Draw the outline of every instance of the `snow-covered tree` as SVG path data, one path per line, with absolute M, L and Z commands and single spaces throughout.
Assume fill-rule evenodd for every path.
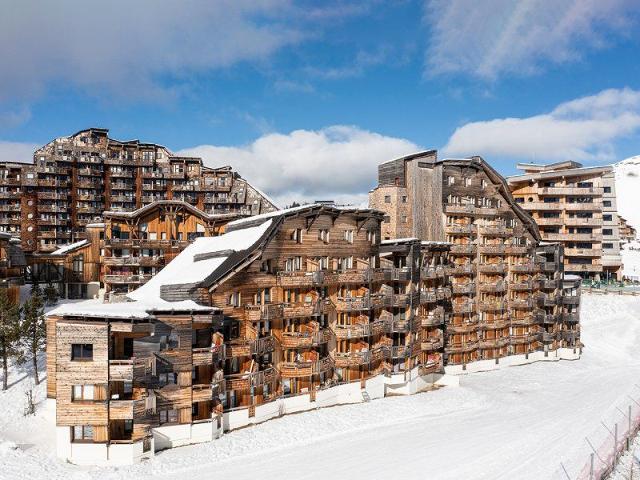
M 8 389 L 8 365 L 9 359 L 21 359 L 21 349 L 19 348 L 20 330 L 20 307 L 10 299 L 7 289 L 0 287 L 0 356 L 2 360 L 3 372 L 3 381 L 2 390 Z
M 39 385 L 39 380 L 37 360 L 38 353 L 43 349 L 46 343 L 46 332 L 44 312 L 44 300 L 42 292 L 37 283 L 34 283 L 29 297 L 23 307 L 22 318 L 20 330 L 20 342 L 25 352 L 27 352 L 32 362 L 35 384 Z

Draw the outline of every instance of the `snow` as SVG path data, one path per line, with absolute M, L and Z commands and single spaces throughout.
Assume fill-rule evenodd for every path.
M 622 245 L 621 254 L 623 265 L 623 276 L 631 280 L 640 281 L 640 243 L 637 241 Z
M 241 226 L 247 224 L 253 224 L 263 220 L 266 220 L 282 216 L 282 215 L 294 213 L 316 207 L 321 206 L 321 204 L 313 203 L 315 204 L 307 204 L 282 210 L 278 210 L 235 220 L 227 224 L 227 227 L 234 227 Z
M 640 297 L 584 294 L 582 309 L 582 336 L 586 347 L 582 359 L 575 361 L 545 362 L 462 376 L 460 387 L 449 387 L 408 397 L 389 397 L 367 403 L 329 408 L 280 418 L 260 425 L 231 432 L 213 442 L 159 452 L 152 460 L 138 465 L 115 468 L 79 467 L 63 463 L 55 458 L 52 410 L 44 405 L 44 384 L 36 388 L 37 412 L 35 417 L 22 417 L 24 391 L 29 382 L 25 371 L 12 365 L 9 391 L 0 394 L 0 403 L 5 410 L 0 420 L 0 478 L 19 480 L 37 478 L 59 479 L 74 478 L 107 480 L 124 478 L 149 479 L 207 479 L 212 477 L 233 479 L 280 478 L 288 471 L 298 479 L 335 478 L 370 479 L 374 478 L 501 479 L 528 479 L 557 478 L 561 460 L 573 478 L 585 466 L 590 451 L 585 441 L 588 436 L 597 446 L 599 439 L 592 434 L 615 408 L 628 399 L 627 395 L 640 396 L 640 390 L 633 386 L 640 374 L 640 318 Z
M 216 271 L 229 256 L 230 252 L 236 252 L 248 249 L 262 237 L 272 222 L 268 221 L 258 226 L 237 230 L 214 237 L 202 237 L 198 238 L 175 258 L 148 282 L 128 295 L 132 299 L 140 301 L 146 301 L 160 298 L 160 287 L 164 285 L 185 284 L 190 284 L 204 281 L 210 275 Z M 196 261 L 195 256 L 205 254 L 214 254 L 219 252 L 223 255 Z
M 616 192 L 618 208 L 618 213 L 627 220 L 630 225 L 637 229 L 640 229 L 640 210 L 637 205 L 638 199 L 638 192 L 640 189 L 640 156 L 634 156 L 615 164 L 614 168 L 616 183 Z
M 51 251 L 51 255 L 61 255 L 80 247 L 85 245 L 89 242 L 85 239 L 74 243 L 68 244 L 52 252 Z

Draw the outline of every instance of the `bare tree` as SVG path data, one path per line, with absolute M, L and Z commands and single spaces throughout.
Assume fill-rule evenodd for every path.
M 0 287 L 0 356 L 2 360 L 3 374 L 3 379 L 2 390 L 8 389 L 8 362 L 10 358 L 21 359 L 21 351 L 19 347 L 20 331 L 20 308 L 9 296 L 7 289 Z

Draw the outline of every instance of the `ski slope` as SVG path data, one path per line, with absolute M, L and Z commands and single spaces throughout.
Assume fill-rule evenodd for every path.
M 582 312 L 583 341 L 587 346 L 580 361 L 547 362 L 464 376 L 459 387 L 450 387 L 409 397 L 391 397 L 364 404 L 334 407 L 285 417 L 231 433 L 214 442 L 161 452 L 152 460 L 140 465 L 112 469 L 79 467 L 61 463 L 54 458 L 52 414 L 41 403 L 36 417 L 22 418 L 22 389 L 27 380 L 21 380 L 6 393 L 0 393 L 0 402 L 4 411 L 0 419 L 0 478 L 23 479 L 40 478 L 45 472 L 50 479 L 188 479 L 231 478 L 238 480 L 281 478 L 311 479 L 326 478 L 370 479 L 374 478 L 431 479 L 539 479 L 557 476 L 561 460 L 572 475 L 584 466 L 588 453 L 585 440 L 628 394 L 640 399 L 640 391 L 636 386 L 640 373 L 640 297 L 583 295 Z M 44 397 L 44 389 L 39 387 L 39 399 Z

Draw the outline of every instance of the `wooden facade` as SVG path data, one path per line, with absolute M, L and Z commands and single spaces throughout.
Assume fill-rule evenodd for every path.
M 0 231 L 6 231 L 21 239 L 24 251 L 28 253 L 50 253 L 65 245 L 87 238 L 86 225 L 104 221 L 103 212 L 108 211 L 130 212 L 158 200 L 179 200 L 190 204 L 209 214 L 236 214 L 253 215 L 276 210 L 274 203 L 229 167 L 211 168 L 204 166 L 201 158 L 177 156 L 161 145 L 137 141 L 119 141 L 108 137 L 108 129 L 90 128 L 65 137 L 55 139 L 34 152 L 34 164 L 0 163 Z
M 445 240 L 450 243 L 452 311 L 446 327 L 445 351 L 447 364 L 466 364 L 473 361 L 495 359 L 514 354 L 528 354 L 537 350 L 547 351 L 559 346 L 579 346 L 579 340 L 559 344 L 545 333 L 559 331 L 564 317 L 553 312 L 552 316 L 545 316 L 544 303 L 561 302 L 563 264 L 547 262 L 536 252 L 541 240 L 536 223 L 513 199 L 505 180 L 480 157 L 439 161 L 434 151 L 393 160 L 394 169 L 388 169 L 384 163 L 379 169 L 379 186 L 370 193 L 370 206 L 389 212 L 396 210 L 395 199 L 399 199 L 414 216 L 410 222 L 392 213 L 386 214 L 382 229 L 387 237 L 414 236 L 426 240 Z M 551 331 L 546 327 L 552 318 L 555 326 Z M 544 288 L 554 282 L 557 289 Z M 386 173 L 391 170 L 395 172 L 392 178 Z M 544 270 L 545 264 L 552 272 Z
M 9 234 L 4 232 L 0 232 L 0 288 L 7 289 L 10 299 L 17 303 L 19 300 L 19 292 L 20 286 L 23 282 L 26 263 L 24 254 L 20 247 L 19 240 L 14 238 Z

